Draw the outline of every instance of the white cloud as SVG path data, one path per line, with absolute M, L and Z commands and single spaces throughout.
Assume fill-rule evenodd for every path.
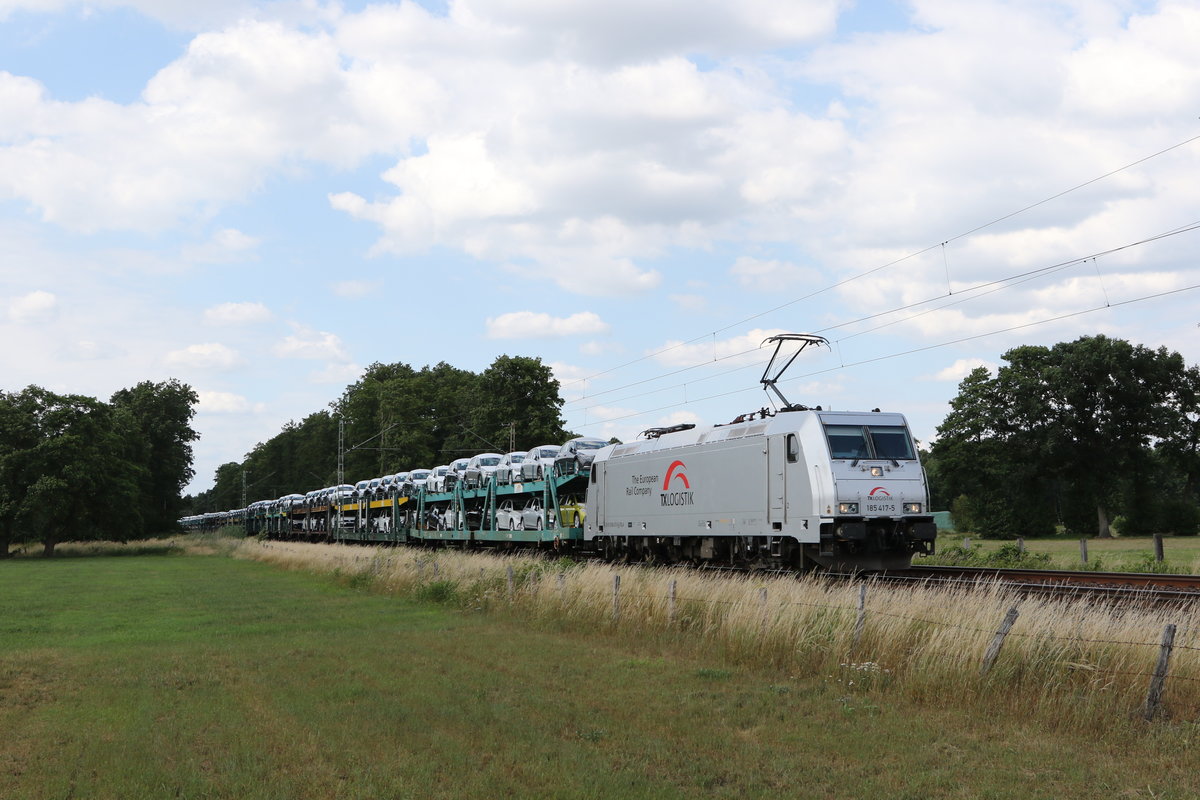
M 260 413 L 265 410 L 266 405 L 262 403 L 253 403 L 243 396 L 231 392 L 197 390 L 198 400 L 197 409 L 200 414 L 231 414 Z
M 218 264 L 235 262 L 245 260 L 252 255 L 259 245 L 261 240 L 231 228 L 217 230 L 205 243 L 185 246 L 182 251 L 182 258 L 188 262 Z
M 42 290 L 37 290 L 13 299 L 9 303 L 9 316 L 14 322 L 30 324 L 35 323 L 49 322 L 57 317 L 58 300 L 55 294 Z
M 295 333 L 286 337 L 272 349 L 275 355 L 284 358 L 291 358 L 338 361 L 342 362 L 347 361 L 349 357 L 340 337 L 331 332 L 319 331 L 293 323 Z
M 204 319 L 206 323 L 216 325 L 239 325 L 265 322 L 274 318 L 272 313 L 263 303 L 253 302 L 228 302 L 206 309 L 204 313 Z
M 804 282 L 814 288 L 823 286 L 822 276 L 816 270 L 801 267 L 785 261 L 775 260 L 764 260 L 744 256 L 737 259 L 730 272 L 742 286 L 763 292 L 776 292 Z
M 648 3 L 637 0 L 615 0 L 601 4 L 580 0 L 546 3 L 535 0 L 471 0 L 451 4 L 451 14 L 458 19 L 508 32 L 522 31 L 521 44 L 541 55 L 567 49 L 583 60 L 603 63 L 640 62 L 665 52 L 700 51 L 728 54 L 800 44 L 832 31 L 839 5 L 831 0 L 790 4 L 759 0 L 729 3 L 718 0 L 670 0 Z
M 1110 31 L 1091 40 L 1067 60 L 1064 99 L 1072 110 L 1106 121 L 1124 121 L 1132 107 L 1147 116 L 1174 115 L 1178 109 L 1192 104 L 1200 93 L 1200 66 L 1195 57 L 1195 36 L 1200 27 L 1200 10 L 1193 4 L 1162 3 L 1154 14 L 1132 15 L 1125 29 Z
M 996 364 L 981 358 L 974 357 L 959 359 L 931 376 L 927 380 L 959 382 L 975 369 L 983 366 L 993 373 L 998 369 Z
M 486 320 L 487 336 L 492 339 L 513 338 L 554 338 L 581 335 L 590 335 L 607 333 L 611 327 L 593 312 L 580 312 L 564 318 L 554 317 L 546 313 L 526 311 L 508 313 Z
M 15 10 L 44 14 L 75 8 L 80 15 L 87 15 L 99 10 L 132 8 L 141 14 L 158 20 L 171 27 L 182 29 L 195 29 L 236 19 L 252 13 L 259 4 L 253 0 L 206 0 L 202 4 L 184 0 L 0 0 L 0 22 Z M 293 4 L 298 11 L 302 4 Z
M 339 55 L 328 36 L 297 32 L 280 23 L 243 21 L 229 28 L 196 36 L 182 57 L 160 71 L 148 82 L 139 101 L 125 105 L 94 97 L 72 103 L 53 102 L 39 82 L 0 72 L 0 107 L 6 120 L 13 120 L 0 147 L 0 196 L 19 198 L 39 210 L 44 221 L 87 232 L 116 229 L 159 231 L 187 219 L 210 216 L 213 210 L 256 191 L 266 177 L 296 158 L 342 165 L 349 164 L 370 150 Z M 226 230 L 215 237 L 210 247 L 190 254 L 197 259 L 221 258 L 252 245 L 242 233 Z
M 725 367 L 752 364 L 766 361 L 774 350 L 774 345 L 762 346 L 763 341 L 767 338 L 787 331 L 780 329 L 753 329 L 742 335 L 720 340 L 705 338 L 689 344 L 678 340 L 670 340 L 648 352 L 657 353 L 653 359 L 664 365 L 677 367 L 695 365 L 718 361 Z
M 218 370 L 227 370 L 239 366 L 243 363 L 239 354 L 234 350 L 223 344 L 217 343 L 205 343 L 191 345 L 179 350 L 169 352 L 164 359 L 168 366 L 175 367 Z
M 590 370 L 584 367 L 560 362 L 551 362 L 546 365 L 550 367 L 555 378 L 563 384 L 572 383 L 577 383 L 588 377 L 595 370 Z

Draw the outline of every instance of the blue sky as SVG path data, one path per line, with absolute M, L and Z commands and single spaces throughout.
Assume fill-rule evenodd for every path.
M 329 402 L 372 361 L 484 368 L 499 354 L 540 356 L 563 382 L 568 427 L 581 433 L 630 438 L 645 427 L 682 421 L 721 422 L 768 403 L 757 381 L 768 353 L 755 345 L 776 332 L 823 332 L 834 347 L 803 354 L 781 387 L 790 400 L 842 409 L 883 408 L 907 413 L 919 438 L 929 441 L 969 368 L 998 365 L 1006 349 L 1102 333 L 1200 358 L 1198 230 L 1135 244 L 1200 221 L 1200 50 L 1200 9 L 1194 3 L 1028 2 L 807 3 L 481 0 L 429 4 L 148 0 L 0 0 L 0 372 L 5 390 L 32 384 L 104 397 L 139 380 L 179 377 L 200 392 L 195 491 L 209 487 L 215 468 Z M 1055 194 L 1168 150 L 1052 200 Z

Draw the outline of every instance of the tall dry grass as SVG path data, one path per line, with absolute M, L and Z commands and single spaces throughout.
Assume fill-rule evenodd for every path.
M 823 676 L 854 693 L 902 693 L 942 706 L 968 706 L 1042 716 L 1071 727 L 1106 726 L 1117 715 L 1134 718 L 1141 712 L 1165 624 L 1179 625 L 1164 698 L 1166 718 L 1193 720 L 1200 714 L 1200 643 L 1190 621 L 1195 611 L 1143 608 L 1021 597 L 997 584 L 965 588 L 900 588 L 868 584 L 862 633 L 856 636 L 860 587 L 813 577 L 736 577 L 686 570 L 571 563 L 520 556 L 245 540 L 237 545 L 233 555 L 298 570 L 333 573 L 348 583 L 372 589 L 609 634 L 666 640 L 718 656 L 728 662 Z M 981 675 L 982 658 L 1008 608 L 1017 607 L 1020 614 L 991 672 Z M 619 603 L 614 610 L 613 575 L 620 574 Z M 672 617 L 668 591 L 675 582 L 676 600 Z

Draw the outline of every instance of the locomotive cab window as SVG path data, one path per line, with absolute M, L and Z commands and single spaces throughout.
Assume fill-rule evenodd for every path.
M 915 460 L 912 445 L 907 429 L 901 426 L 870 426 L 868 430 L 876 457 L 899 460 Z
M 868 459 L 915 460 L 911 437 L 906 427 L 877 425 L 865 426 L 839 425 L 825 425 L 825 431 L 832 459 Z
M 871 457 L 864 434 L 864 430 L 861 426 L 827 425 L 825 428 L 832 458 L 837 459 L 862 459 Z
M 799 460 L 800 450 L 797 436 L 793 433 L 786 436 L 786 447 L 787 461 L 790 463 L 795 463 Z

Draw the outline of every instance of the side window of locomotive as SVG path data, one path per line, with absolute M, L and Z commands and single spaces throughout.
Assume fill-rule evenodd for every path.
M 797 436 L 794 434 L 788 434 L 786 438 L 786 445 L 787 461 L 790 463 L 796 463 L 799 459 L 800 453 L 800 449 Z
M 857 426 L 826 425 L 825 429 L 832 459 L 861 459 L 870 458 L 870 454 L 864 434 L 864 428 Z
M 902 426 L 870 426 L 869 430 L 873 445 L 878 458 L 887 458 L 899 460 L 915 460 L 911 439 L 906 428 Z

